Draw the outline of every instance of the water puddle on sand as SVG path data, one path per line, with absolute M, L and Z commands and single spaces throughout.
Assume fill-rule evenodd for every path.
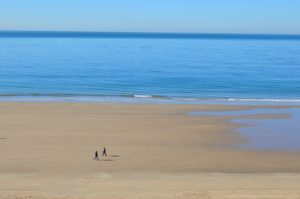
M 229 116 L 238 117 L 229 121 L 233 121 L 232 122 L 240 124 L 239 132 L 244 135 L 249 139 L 249 142 L 237 145 L 236 147 L 249 149 L 268 150 L 300 150 L 300 108 L 269 109 L 265 108 L 263 109 L 243 110 L 231 111 L 209 112 L 191 112 L 190 115 L 217 116 Z M 261 115 L 288 115 L 288 117 L 269 119 L 271 118 L 254 118 L 256 117 L 247 118 L 247 116 L 259 116 Z M 238 118 L 239 116 L 243 116 L 243 118 Z

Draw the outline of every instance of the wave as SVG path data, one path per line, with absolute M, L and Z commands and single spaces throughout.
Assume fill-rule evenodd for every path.
M 252 98 L 248 99 L 237 99 L 229 98 L 228 101 L 251 101 L 266 102 L 300 102 L 300 99 L 250 99 Z
M 69 94 L 46 94 L 48 95 L 40 94 L 21 95 L 7 94 L 0 94 L 0 101 L 10 102 L 8 101 L 17 102 L 111 102 L 116 103 L 120 102 L 133 103 L 175 103 L 192 104 L 215 103 L 220 103 L 218 104 L 227 103 L 287 103 L 300 104 L 300 98 L 290 99 L 254 98 L 210 98 L 188 97 L 174 97 L 154 95 L 141 94 L 123 95 L 91 95 Z
M 175 100 L 190 101 L 212 101 L 229 102 L 299 102 L 300 104 L 300 99 L 279 99 L 261 98 L 171 98 Z
M 135 98 L 153 98 L 153 96 L 151 95 L 134 95 Z

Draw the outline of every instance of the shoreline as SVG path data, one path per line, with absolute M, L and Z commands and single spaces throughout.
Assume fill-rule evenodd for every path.
M 145 94 L 125 95 L 66 95 L 62 94 L 44 95 L 13 95 L 7 94 L 9 95 L 0 95 L 0 103 L 10 102 L 29 103 L 37 103 L 41 102 L 56 103 L 92 103 L 99 104 L 103 103 L 108 104 L 180 104 L 203 105 L 255 105 L 278 105 L 287 106 L 291 105 L 296 106 L 300 106 L 300 98 L 235 98 L 212 98 L 190 97 L 174 97 L 149 95 Z

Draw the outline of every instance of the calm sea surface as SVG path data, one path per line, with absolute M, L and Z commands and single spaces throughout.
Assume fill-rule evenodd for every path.
M 37 32 L 0 32 L 0 96 L 1 100 L 32 99 L 87 99 L 91 100 L 104 99 L 145 99 L 205 100 L 275 101 L 300 102 L 300 36 L 252 35 L 177 34 L 97 33 Z

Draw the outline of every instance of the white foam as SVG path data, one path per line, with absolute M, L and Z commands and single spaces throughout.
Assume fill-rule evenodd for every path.
M 150 95 L 143 95 L 135 94 L 134 97 L 137 98 L 151 98 L 154 96 Z
M 79 96 L 29 96 L 31 95 L 25 96 L 0 96 L 0 101 L 5 102 L 11 102 L 9 101 L 16 102 L 82 102 L 99 103 L 103 102 L 105 103 L 109 102 L 114 103 L 156 103 L 193 104 L 250 104 L 287 104 L 300 105 L 300 99 L 276 99 L 260 98 L 262 99 L 256 98 L 208 98 L 178 97 L 154 97 L 151 95 L 136 94 L 131 96 L 83 96 L 85 95 Z

